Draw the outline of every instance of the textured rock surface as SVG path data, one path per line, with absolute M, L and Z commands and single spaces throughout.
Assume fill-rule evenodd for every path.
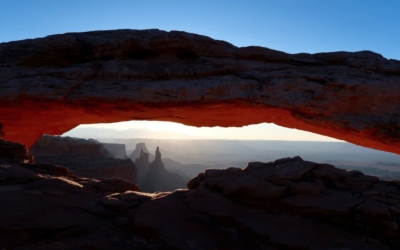
M 44 135 L 31 147 L 30 151 L 35 157 L 35 161 L 38 163 L 44 163 L 60 165 L 68 168 L 74 173 L 81 176 L 91 178 L 106 178 L 115 177 L 124 179 L 134 183 L 137 183 L 137 177 L 136 168 L 131 159 L 117 159 L 113 158 L 109 151 L 104 148 L 104 145 L 95 140 L 90 139 L 88 140 L 75 138 Z M 116 147 L 113 143 L 112 148 Z
M 9 140 L 19 141 L 30 146 L 43 134 L 60 134 L 82 123 L 115 122 L 129 120 L 158 120 L 171 121 L 198 126 L 239 126 L 264 122 L 272 122 L 282 126 L 310 131 L 368 147 L 400 153 L 400 83 L 400 62 L 396 60 L 387 60 L 380 55 L 369 51 L 308 54 L 290 54 L 259 47 L 238 48 L 228 43 L 203 36 L 182 32 L 167 32 L 156 30 L 117 30 L 67 34 L 0 44 L 0 114 Z
M 0 163 L 0 246 L 4 249 L 191 249 L 306 249 L 314 250 L 351 249 L 399 249 L 400 245 L 398 223 L 400 215 L 400 183 L 379 181 L 376 177 L 366 176 L 359 172 L 341 170 L 329 165 L 312 163 L 296 157 L 283 159 L 268 163 L 250 163 L 243 169 L 208 170 L 191 181 L 189 190 L 183 189 L 172 192 L 148 193 L 137 192 L 137 187 L 133 184 L 120 179 L 97 180 L 78 177 L 64 168 L 46 164 Z

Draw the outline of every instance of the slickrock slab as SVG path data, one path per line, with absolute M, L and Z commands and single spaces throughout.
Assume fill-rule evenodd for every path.
M 286 205 L 294 208 L 298 207 L 301 208 L 320 209 L 328 212 L 329 213 L 345 214 L 352 210 L 355 206 L 359 205 L 363 201 L 361 198 L 357 198 L 353 197 L 350 193 L 346 192 L 325 192 L 325 195 L 314 196 L 304 195 L 300 194 L 295 196 L 292 196 L 282 200 L 282 203 Z
M 61 134 L 80 124 L 124 121 L 129 120 L 152 120 L 171 121 L 196 126 L 240 126 L 265 122 L 272 122 L 282 126 L 318 133 L 368 147 L 400 154 L 400 62 L 369 51 L 307 54 L 291 54 L 255 46 L 240 48 L 226 42 L 199 35 L 176 31 L 167 32 L 158 30 L 114 30 L 64 34 L 0 44 L 0 115 L 8 139 L 21 142 L 30 147 L 43 134 Z

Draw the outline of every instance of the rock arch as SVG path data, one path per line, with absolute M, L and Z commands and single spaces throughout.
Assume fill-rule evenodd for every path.
M 282 126 L 318 133 L 368 147 L 400 154 L 400 61 L 384 59 L 381 55 L 369 51 L 308 54 L 290 54 L 260 47 L 236 47 L 228 43 L 199 35 L 175 31 L 168 32 L 157 30 L 114 30 L 64 34 L 0 44 L 0 120 L 4 125 L 6 139 L 21 142 L 31 146 L 43 133 L 60 134 L 69 130 L 80 124 L 134 120 L 149 120 L 172 121 L 195 126 L 240 126 L 264 122 L 272 122 Z

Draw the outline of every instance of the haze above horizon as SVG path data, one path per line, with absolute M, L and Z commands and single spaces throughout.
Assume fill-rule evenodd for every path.
M 217 127 L 199 127 L 187 126 L 179 123 L 169 122 L 145 121 L 131 121 L 129 122 L 124 122 L 105 124 L 81 125 L 63 134 L 65 136 L 85 138 L 130 138 L 175 139 L 214 139 L 237 140 L 275 140 L 298 141 L 342 141 L 336 139 L 309 132 L 307 132 L 295 129 L 291 129 L 272 124 L 265 123 L 252 125 L 241 127 L 231 127 L 227 128 Z
M 64 2 L 40 0 L 34 1 L 26 0 L 0 1 L 0 9 L 4 11 L 0 17 L 0 42 L 19 40 L 69 32 L 80 32 L 96 30 L 123 29 L 144 29 L 179 30 L 204 35 L 229 42 L 237 46 L 260 46 L 291 53 L 311 53 L 337 51 L 351 51 L 370 50 L 389 58 L 400 59 L 400 31 L 398 33 L 400 1 L 388 0 L 383 2 L 379 1 L 342 0 L 330 1 L 308 0 L 307 2 L 294 0 L 280 1 L 239 1 L 148 1 L 72 0 Z M 253 138 L 264 139 L 334 141 L 338 140 L 292 129 L 287 129 L 271 124 L 252 125 L 241 128 L 193 128 L 175 124 L 139 122 L 130 122 L 107 125 L 100 124 L 89 126 L 84 124 L 78 128 L 94 128 L 105 127 L 117 131 L 129 128 L 139 131 L 149 130 L 160 134 L 167 133 L 177 135 L 205 138 L 236 139 Z M 74 134 L 73 130 L 65 134 Z

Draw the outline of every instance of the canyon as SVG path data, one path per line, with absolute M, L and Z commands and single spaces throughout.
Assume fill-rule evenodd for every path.
M 194 126 L 240 126 L 265 122 L 272 122 L 281 126 L 300 129 L 344 140 L 363 146 L 400 154 L 399 100 L 400 96 L 400 62 L 369 51 L 307 54 L 308 53 L 291 54 L 255 46 L 239 48 L 226 42 L 195 34 L 177 31 L 166 32 L 154 29 L 150 30 L 120 30 L 71 33 L 0 44 L 0 114 L 9 140 L 19 142 L 31 147 L 39 137 L 46 133 L 59 135 L 81 124 L 135 120 L 153 120 L 178 122 Z
M 144 143 L 138 143 L 135 150 L 126 159 L 126 149 L 125 144 L 100 142 L 94 139 L 85 139 L 70 137 L 43 135 L 29 150 L 37 164 L 52 164 L 65 167 L 74 174 L 82 177 L 99 179 L 106 178 L 120 178 L 136 184 L 142 192 L 164 192 L 186 187 L 187 180 L 175 173 L 171 173 L 164 168 L 164 164 L 161 158 L 161 153 L 157 150 L 158 154 L 149 158 L 149 153 Z M 26 149 L 21 147 L 22 153 L 25 153 Z

